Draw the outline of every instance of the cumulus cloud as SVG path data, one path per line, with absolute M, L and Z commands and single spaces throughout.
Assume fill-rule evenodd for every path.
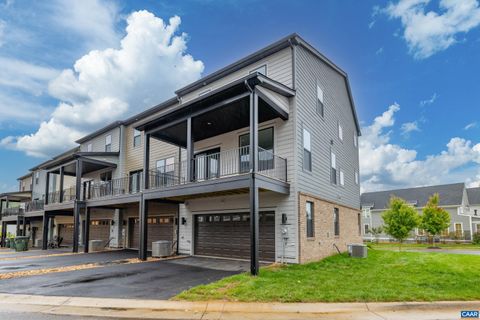
M 4 41 L 5 34 L 6 22 L 4 20 L 0 20 L 0 48 L 3 45 L 5 40 Z
M 458 35 L 467 33 L 472 29 L 480 25 L 480 8 L 477 0 L 439 0 L 439 13 L 425 8 L 430 4 L 431 0 L 400 0 L 395 3 L 391 3 L 385 8 L 385 12 L 392 18 L 397 18 L 401 20 L 404 29 L 403 36 L 409 48 L 410 53 L 417 59 L 422 59 L 427 58 L 440 51 L 444 50 L 458 42 Z
M 137 11 L 128 16 L 125 36 L 121 39 L 118 49 L 112 48 L 101 50 L 93 50 L 76 61 L 73 68 L 64 70 L 49 83 L 49 94 L 60 101 L 49 120 L 42 122 L 37 132 L 23 137 L 7 137 L 0 142 L 4 146 L 24 151 L 29 155 L 38 156 L 52 155 L 72 147 L 74 141 L 87 133 L 113 121 L 141 111 L 172 96 L 176 89 L 200 78 L 204 68 L 204 64 L 187 53 L 187 35 L 183 33 L 178 34 L 181 19 L 177 16 L 171 18 L 167 23 L 147 11 Z
M 376 117 L 372 123 L 362 129 L 364 134 L 360 140 L 360 148 L 362 191 L 370 191 L 444 183 L 465 181 L 471 177 L 473 173 L 478 172 L 478 166 L 480 162 L 480 143 L 475 144 L 468 140 L 458 137 L 453 138 L 446 144 L 446 149 L 437 154 L 428 155 L 423 159 L 418 159 L 416 150 L 408 149 L 392 142 L 390 137 L 395 121 L 395 113 L 400 110 L 399 104 L 393 104 L 380 116 Z
M 408 136 L 411 132 L 420 131 L 417 120 L 413 122 L 407 122 L 402 124 L 401 129 L 401 134 L 405 136 Z
M 420 101 L 420 106 L 424 107 L 425 106 L 430 105 L 434 103 L 438 97 L 437 93 L 433 93 L 433 95 L 428 99 L 427 99 Z
M 477 122 L 472 122 L 468 124 L 464 127 L 464 130 L 469 130 L 475 128 L 477 126 Z

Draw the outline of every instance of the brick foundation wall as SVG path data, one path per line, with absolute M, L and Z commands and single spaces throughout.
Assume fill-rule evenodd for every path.
M 347 250 L 347 244 L 354 243 L 362 243 L 362 237 L 359 231 L 358 220 L 358 216 L 360 210 L 339 205 L 310 195 L 299 193 L 299 259 L 300 263 L 304 263 L 318 260 L 337 253 L 334 244 L 343 252 Z M 307 238 L 306 223 L 306 204 L 307 200 L 313 202 L 314 222 L 314 236 Z M 339 209 L 340 232 L 338 236 L 334 236 L 334 207 Z

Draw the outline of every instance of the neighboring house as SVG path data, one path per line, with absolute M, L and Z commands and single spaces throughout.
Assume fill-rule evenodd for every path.
M 474 230 L 472 222 L 474 218 L 469 206 L 469 197 L 464 183 L 456 183 L 452 184 L 431 186 L 364 193 L 361 196 L 361 204 L 363 215 L 363 233 L 364 239 L 368 240 L 373 238 L 369 230 L 373 227 L 383 226 L 382 213 L 388 209 L 389 203 L 392 196 L 398 197 L 403 199 L 421 214 L 428 200 L 433 194 L 438 193 L 440 199 L 439 206 L 446 210 L 450 214 L 451 223 L 449 228 L 441 235 L 446 239 L 453 239 L 470 241 Z M 426 236 L 424 231 L 417 228 L 407 240 L 411 241 L 420 240 L 425 240 Z M 381 240 L 392 240 L 386 233 L 379 236 Z
M 467 193 L 469 204 L 469 212 L 472 217 L 472 232 L 480 234 L 480 187 L 475 187 L 477 188 L 467 188 Z
M 175 92 L 175 97 L 128 119 L 115 122 L 77 141 L 79 146 L 32 169 L 34 184 L 42 179 L 46 196 L 43 217 L 43 246 L 56 234 L 71 244 L 75 250 L 90 239 L 104 240 L 107 246 L 138 249 L 140 258 L 145 259 L 153 241 L 170 239 L 174 251 L 180 254 L 251 259 L 253 274 L 258 271 L 258 261 L 301 263 L 316 260 L 347 248 L 347 244 L 361 241 L 361 226 L 358 143 L 360 129 L 346 73 L 297 35 L 293 34 Z

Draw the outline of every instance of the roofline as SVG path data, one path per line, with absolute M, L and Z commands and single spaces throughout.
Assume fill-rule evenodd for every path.
M 179 97 L 175 96 L 159 104 L 131 117 L 124 121 L 124 125 L 129 125 L 152 115 L 164 109 L 174 105 L 178 103 L 178 98 Z
M 18 181 L 25 179 L 25 178 L 30 177 L 32 176 L 32 172 L 30 172 L 26 174 L 17 178 L 17 182 Z
M 75 141 L 76 143 L 80 144 L 89 140 L 90 140 L 95 137 L 106 132 L 115 128 L 123 124 L 125 122 L 123 121 L 115 121 L 102 128 L 99 129 Z
M 386 190 L 370 192 L 365 192 L 360 195 L 368 194 L 371 194 L 389 192 L 400 191 L 417 189 L 424 188 L 429 188 L 447 186 L 459 185 L 461 184 L 465 185 L 465 183 L 461 182 L 457 183 L 445 184 L 439 185 L 435 185 L 423 186 L 407 188 L 395 189 Z
M 50 159 L 30 169 L 30 171 L 34 171 L 40 169 L 45 166 L 52 162 L 53 162 L 63 157 L 67 156 L 76 152 L 76 150 L 79 150 L 79 146 L 77 146 L 73 148 L 66 151 L 65 152 L 53 157 Z

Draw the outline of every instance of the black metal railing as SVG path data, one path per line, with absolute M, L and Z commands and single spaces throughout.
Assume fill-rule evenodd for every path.
M 12 207 L 8 208 L 4 208 L 2 211 L 2 215 L 3 217 L 10 216 L 23 215 L 24 213 L 24 209 L 21 207 Z
M 238 148 L 220 152 L 196 156 L 192 162 L 193 165 L 192 182 L 198 182 L 242 174 L 250 172 L 249 150 L 249 146 Z M 164 188 L 165 187 L 184 184 L 188 182 L 186 160 L 178 163 L 157 168 L 148 172 L 149 186 L 150 189 Z M 269 177 L 283 181 L 287 181 L 287 160 L 276 155 L 272 151 L 259 148 L 258 153 L 258 173 Z
M 40 211 L 44 210 L 44 200 L 33 200 L 29 202 L 26 202 L 25 205 L 25 212 L 29 212 Z
M 141 188 L 143 179 L 140 174 L 133 176 L 113 179 L 108 181 L 89 181 L 84 184 L 86 197 L 88 199 L 97 199 L 101 198 L 117 196 L 129 194 L 133 194 L 141 191 L 143 189 Z
M 71 187 L 63 190 L 63 201 L 61 202 L 70 202 L 75 200 L 76 196 L 76 188 L 77 187 L 73 186 Z M 56 191 L 54 192 L 50 192 L 48 195 L 48 204 L 53 204 L 60 203 L 60 191 Z

